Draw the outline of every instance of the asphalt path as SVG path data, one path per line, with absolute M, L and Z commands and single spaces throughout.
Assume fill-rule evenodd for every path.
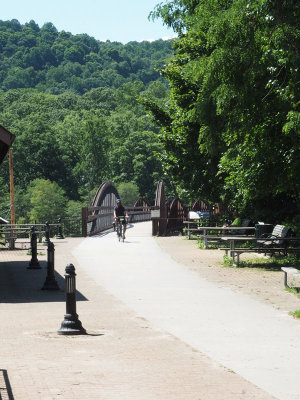
M 212 358 L 280 400 L 300 400 L 300 324 L 285 313 L 228 288 L 222 288 L 205 280 L 176 262 L 157 245 L 155 238 L 151 237 L 151 222 L 146 222 L 129 226 L 124 244 L 118 241 L 114 231 L 85 239 L 73 252 L 81 267 L 100 285 L 132 309 L 140 316 Z

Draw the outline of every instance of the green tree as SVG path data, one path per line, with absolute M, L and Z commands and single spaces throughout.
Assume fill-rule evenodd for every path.
M 27 189 L 26 195 L 28 199 L 30 205 L 30 209 L 28 213 L 28 216 L 31 222 L 43 223 L 47 221 L 52 222 L 56 222 L 58 217 L 64 215 L 66 204 L 66 200 L 65 193 L 61 187 L 56 183 L 48 180 L 42 179 L 36 179 L 31 182 Z
M 120 196 L 121 202 L 122 200 L 123 205 L 131 207 L 133 206 L 135 201 L 139 198 L 139 192 L 138 188 L 136 184 L 132 182 L 122 182 L 117 185 L 117 189 Z
M 267 206 L 274 219 L 295 213 L 300 204 L 299 178 L 297 172 L 300 168 L 299 159 L 299 94 L 300 33 L 299 29 L 300 5 L 292 0 L 255 0 L 250 2 L 246 0 L 177 0 L 159 4 L 152 16 L 161 18 L 178 33 L 179 37 L 175 44 L 175 56 L 162 72 L 170 82 L 171 92 L 167 107 L 163 108 L 149 100 L 145 102 L 163 128 L 159 137 L 164 146 L 161 156 L 165 171 L 169 173 L 178 190 L 186 189 L 195 196 L 214 201 L 224 201 L 255 212 L 264 216 Z

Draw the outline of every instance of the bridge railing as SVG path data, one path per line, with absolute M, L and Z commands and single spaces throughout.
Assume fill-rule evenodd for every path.
M 114 207 L 110 206 L 96 206 L 86 208 L 88 207 L 82 209 L 82 232 L 83 236 L 89 236 L 97 234 L 109 229 L 113 228 L 113 219 Z M 145 221 L 149 221 L 151 218 L 151 207 L 145 206 L 140 207 L 126 207 L 129 219 L 129 223 L 133 223 Z
M 138 222 L 149 221 L 151 218 L 151 207 L 130 207 L 126 208 L 129 218 L 129 222 L 133 222 L 131 223 Z

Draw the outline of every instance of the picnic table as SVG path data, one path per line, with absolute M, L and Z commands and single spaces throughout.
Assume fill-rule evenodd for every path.
M 200 227 L 197 229 L 203 231 L 203 234 L 197 236 L 202 239 L 204 247 L 205 248 L 207 248 L 207 242 L 209 239 L 218 240 L 222 239 L 222 237 L 226 237 L 222 234 L 223 235 L 212 235 L 208 234 L 208 231 L 236 231 L 238 234 L 238 231 L 252 230 L 255 231 L 255 227 L 240 227 L 234 226 L 222 227 L 218 227 L 214 226 L 216 227 Z M 234 236 L 227 236 L 229 237 L 240 237 L 245 238 L 242 240 L 247 240 L 247 238 L 254 238 L 254 235 L 246 235 Z
M 236 253 L 235 245 L 237 241 L 255 241 L 258 239 L 254 236 L 244 236 L 246 235 L 235 236 L 231 235 L 233 236 L 222 236 L 220 239 L 224 241 L 229 242 L 229 254 L 233 261 L 233 264 L 236 265 L 235 262 L 235 257 L 237 254 L 237 266 L 239 262 L 239 253 Z M 248 250 L 250 249 L 241 249 L 245 251 Z
M 225 251 L 229 251 L 230 256 L 233 261 L 233 265 L 239 265 L 239 257 L 241 253 L 246 252 L 269 253 L 278 253 L 282 252 L 286 254 L 289 253 L 300 253 L 300 248 L 296 247 L 288 248 L 286 246 L 282 247 L 276 246 L 278 247 L 270 247 L 266 246 L 266 247 L 262 246 L 253 248 L 235 248 L 236 242 L 241 241 L 257 241 L 259 238 L 252 236 L 247 236 L 243 235 L 239 236 L 226 236 L 222 235 L 220 239 L 224 241 L 229 242 L 229 249 L 225 249 Z M 286 241 L 299 241 L 300 239 L 299 237 L 278 237 L 275 239 Z M 234 262 L 237 260 L 237 263 Z

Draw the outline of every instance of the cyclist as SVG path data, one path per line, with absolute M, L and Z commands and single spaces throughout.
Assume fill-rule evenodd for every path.
M 126 211 L 123 205 L 122 204 L 120 199 L 117 199 L 116 202 L 117 204 L 114 210 L 114 218 L 116 230 L 118 231 L 117 226 L 118 228 L 118 217 L 124 217 L 126 217 L 127 215 Z M 127 227 L 126 220 L 125 218 L 124 219 L 122 223 L 123 223 L 124 234 L 124 238 L 125 240 L 126 225 Z

